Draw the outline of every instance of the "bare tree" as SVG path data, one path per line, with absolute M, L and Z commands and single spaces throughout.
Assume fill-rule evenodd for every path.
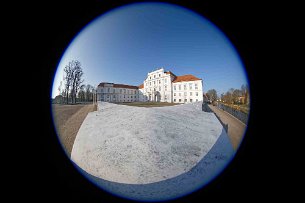
M 75 103 L 76 103 L 76 97 L 77 93 L 79 90 L 80 86 L 83 82 L 84 80 L 82 79 L 83 73 L 80 62 L 78 61 L 72 61 L 73 69 L 72 86 L 72 102 Z
M 209 100 L 213 101 L 212 102 L 217 100 L 217 91 L 214 89 L 210 89 L 212 90 L 208 90 L 206 94 Z
M 60 85 L 59 85 L 58 90 L 59 94 L 56 96 L 61 96 L 60 99 L 60 101 L 58 102 L 62 103 L 62 81 L 60 81 Z
M 242 91 L 238 89 L 234 89 L 232 93 L 233 101 L 235 104 L 238 103 L 239 103 L 239 99 L 242 95 L 241 92 Z
M 244 103 L 247 104 L 249 103 L 249 89 L 248 85 L 244 85 L 244 83 L 241 87 L 241 92 L 243 97 L 245 97 Z
M 80 62 L 76 60 L 72 60 L 64 69 L 65 75 L 64 79 L 65 81 L 65 89 L 67 98 L 67 103 L 69 103 L 69 92 L 70 94 L 72 103 L 76 103 L 76 96 L 80 86 L 83 82 L 84 80 L 82 79 L 83 73 Z M 69 91 L 70 89 L 71 87 L 71 91 Z
M 85 85 L 81 85 L 79 89 L 78 96 L 81 102 L 84 102 L 85 100 L 85 92 L 84 88 L 85 90 Z
M 65 74 L 64 78 L 65 84 L 66 101 L 67 105 L 69 102 L 69 92 L 72 82 L 73 75 L 72 71 L 73 71 L 72 67 L 72 63 L 70 61 L 69 64 L 65 66 L 64 70 Z
M 91 101 L 92 95 L 92 91 L 94 88 L 92 85 L 88 84 L 86 86 L 86 90 L 85 94 L 86 96 L 86 100 L 87 102 Z

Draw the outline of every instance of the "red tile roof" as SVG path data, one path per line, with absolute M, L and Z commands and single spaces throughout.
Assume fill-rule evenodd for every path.
M 137 87 L 140 89 L 144 88 L 144 84 L 142 84 Z
M 190 75 L 176 76 L 176 77 L 173 81 L 173 83 L 187 81 L 191 81 L 202 80 L 194 76 L 189 74 Z

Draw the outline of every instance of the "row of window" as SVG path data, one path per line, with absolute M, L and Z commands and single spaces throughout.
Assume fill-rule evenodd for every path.
M 160 88 L 146 88 L 146 92 L 150 91 L 154 90 L 152 91 L 158 91 L 156 90 L 161 91 L 162 91 L 162 87 L 158 87 Z M 167 91 L 167 86 L 165 86 L 164 89 L 164 91 Z
M 189 96 L 193 96 L 193 92 L 189 92 Z M 198 96 L 199 95 L 198 92 L 195 92 L 195 95 Z M 187 92 L 184 92 L 184 96 L 187 96 Z M 179 96 L 181 96 L 181 93 L 178 93 Z M 176 96 L 176 93 L 174 93 L 174 96 Z
M 139 93 L 138 90 L 133 90 L 119 89 L 113 89 L 112 93 L 120 93 L 123 94 L 121 93 L 127 94 L 125 93 L 130 94 L 138 94 Z M 110 88 L 107 88 L 107 91 L 105 91 L 107 93 L 111 93 Z M 101 89 L 101 93 L 103 93 L 104 92 L 103 89 Z
M 188 100 L 186 99 L 184 99 L 184 102 L 188 102 Z M 190 99 L 189 102 L 193 102 L 193 99 Z M 177 100 L 180 102 L 182 102 L 182 99 Z M 194 100 L 197 102 L 198 102 L 198 99 Z M 176 99 L 174 99 L 174 102 L 176 102 Z
M 161 80 L 156 80 L 158 81 L 148 82 L 150 83 L 146 82 L 145 81 L 145 85 L 148 86 L 149 83 L 149 87 L 150 86 L 158 84 L 161 84 Z M 164 79 L 164 82 L 167 83 L 167 79 Z
M 112 98 L 120 98 L 120 99 L 125 98 L 135 98 L 135 99 L 140 97 L 138 96 L 134 95 L 136 96 L 131 96 L 119 95 L 116 97 L 116 95 L 112 95 Z M 107 94 L 107 98 L 110 98 L 109 94 L 108 96 Z
M 154 76 L 153 74 L 153 78 L 156 78 L 156 74 L 157 75 L 156 73 Z M 161 77 L 161 74 L 158 74 L 159 77 Z M 149 78 L 151 79 L 152 77 L 150 76 Z
M 131 100 L 128 99 L 124 100 L 126 99 L 122 100 L 116 100 L 115 98 L 110 101 L 117 102 L 115 101 L 120 102 L 133 102 L 138 100 L 133 100 L 129 99 Z M 102 99 L 100 100 L 103 101 L 109 101 L 109 99 L 106 100 Z
M 175 85 L 173 86 L 175 91 L 176 89 L 177 91 L 177 87 L 180 91 L 182 87 L 182 86 L 180 83 L 179 85 Z M 193 84 L 193 83 L 189 83 L 189 90 L 192 90 Z M 184 84 L 183 87 L 184 90 L 187 90 L 187 84 Z M 198 84 L 196 83 L 193 85 L 195 85 L 195 89 L 198 89 Z

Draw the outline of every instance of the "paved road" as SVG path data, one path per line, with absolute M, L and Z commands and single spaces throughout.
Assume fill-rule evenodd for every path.
M 236 150 L 238 147 L 246 129 L 246 125 L 239 120 L 228 113 L 212 105 L 209 105 L 209 106 L 214 112 L 220 118 L 223 123 L 228 124 L 228 133 L 229 137 L 234 149 Z

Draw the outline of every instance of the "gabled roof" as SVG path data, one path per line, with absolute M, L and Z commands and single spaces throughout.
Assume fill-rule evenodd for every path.
M 180 76 L 176 76 L 176 77 L 173 81 L 173 83 L 187 81 L 191 81 L 202 80 L 190 74 L 187 75 Z
M 142 84 L 137 87 L 140 89 L 144 88 L 144 84 Z

